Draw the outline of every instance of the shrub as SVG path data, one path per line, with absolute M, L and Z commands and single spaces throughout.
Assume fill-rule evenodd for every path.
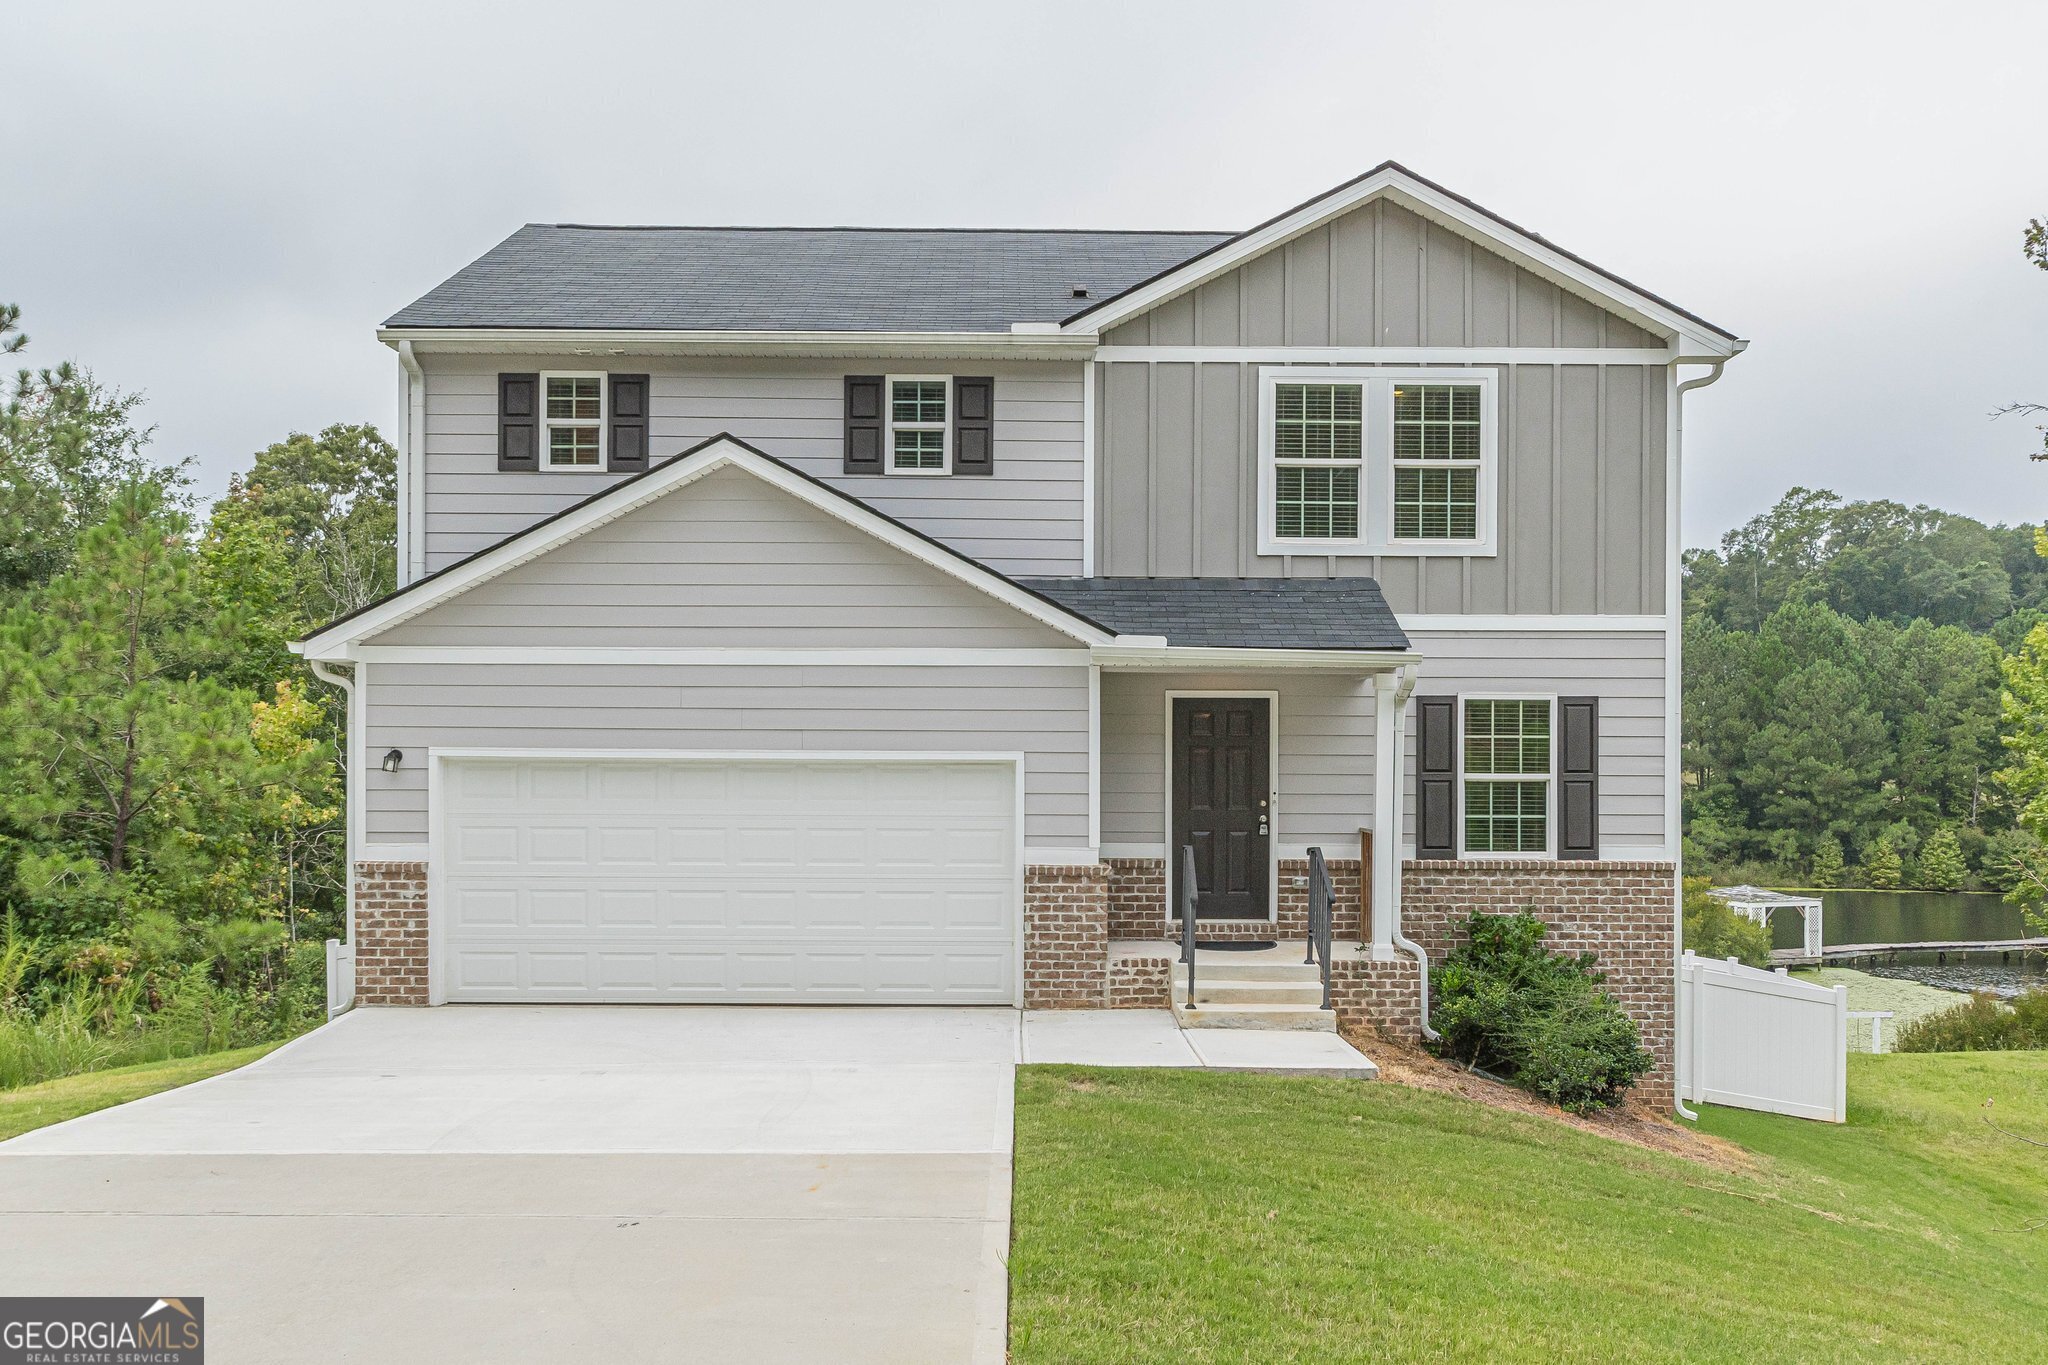
M 1709 894 L 1711 883 L 1708 878 L 1685 878 L 1683 892 L 1683 946 L 1694 951 L 1703 958 L 1722 959 L 1733 956 L 1747 965 L 1761 968 L 1768 965 L 1771 943 L 1770 932 L 1765 926 L 1735 913 L 1726 903 Z
M 1654 1062 L 1641 1046 L 1637 1027 L 1599 987 L 1604 978 L 1594 968 L 1593 955 L 1564 956 L 1542 946 L 1548 928 L 1530 911 L 1511 915 L 1473 914 L 1468 924 L 1468 943 L 1448 955 L 1436 976 L 1432 1025 L 1441 1035 L 1438 1051 L 1473 1068 L 1487 1070 L 1576 1114 L 1615 1105 Z
M 1962 1003 L 1912 1022 L 1900 1030 L 1896 1050 L 1902 1052 L 1942 1052 L 2027 1050 L 2048 1048 L 2048 988 L 2038 988 L 2025 992 L 2009 1005 L 1990 992 L 1978 992 Z

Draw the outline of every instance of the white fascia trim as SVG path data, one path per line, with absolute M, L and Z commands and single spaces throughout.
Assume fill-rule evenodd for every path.
M 394 347 L 409 340 L 418 354 L 527 354 L 606 357 L 631 355 L 822 356 L 855 358 L 941 356 L 972 358 L 1034 358 L 1085 359 L 1095 346 L 1093 328 L 1048 332 L 833 332 L 697 331 L 646 329 L 459 328 L 379 328 L 377 340 Z
M 1070 331 L 1101 333 L 1379 196 L 1387 198 L 1501 254 L 1570 291 L 1653 330 L 1678 338 L 1679 353 L 1732 356 L 1743 344 L 1714 333 L 1669 308 L 1570 259 L 1539 239 L 1506 229 L 1463 204 L 1391 167 L 1311 201 L 1301 208 L 1069 324 Z
M 1095 661 L 1107 669 L 1226 669 L 1361 672 L 1367 673 L 1393 671 L 1421 660 L 1415 651 L 1390 651 L 1151 646 L 1120 643 L 1097 647 L 1091 652 Z
M 1543 615 L 1397 614 L 1397 620 L 1404 632 L 1473 632 L 1521 634 L 1592 633 L 1661 633 L 1667 630 L 1670 621 L 1663 615 L 1621 615 L 1617 614 Z
M 543 646 L 382 646 L 366 644 L 350 647 L 348 658 L 386 663 L 500 665 L 717 666 L 896 667 L 1089 667 L 1093 659 L 1088 649 L 970 648 L 770 648 L 724 647 L 680 648 Z
M 1342 364 L 1415 365 L 1571 365 L 1666 366 L 1674 362 L 1675 352 L 1668 348 L 1436 347 L 1143 346 L 1139 345 L 1110 345 L 1097 348 L 1096 359 L 1107 362 L 1165 363 L 1223 363 L 1293 365 Z
M 736 467 L 1041 623 L 1086 645 L 1107 644 L 1112 638 L 987 569 L 943 551 L 857 502 L 836 494 L 729 440 L 719 440 L 686 458 L 674 460 L 631 483 L 618 485 L 613 494 L 629 492 L 631 496 L 602 496 L 546 527 L 543 534 L 511 541 L 450 569 L 426 591 L 401 596 L 291 647 L 307 658 L 342 658 L 347 646 L 379 633 L 625 515 L 720 468 Z

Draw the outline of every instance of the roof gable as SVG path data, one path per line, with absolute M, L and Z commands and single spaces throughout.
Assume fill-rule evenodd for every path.
M 495 545 L 326 625 L 293 646 L 294 651 L 313 659 L 347 658 L 351 646 L 381 635 L 659 501 L 729 469 L 917 562 L 926 571 L 1009 607 L 1026 618 L 1082 645 L 1108 643 L 1115 633 L 729 435 L 720 434 L 641 474 L 627 479 Z M 499 601 L 515 615 L 526 608 Z M 485 625 L 492 619 L 487 611 L 477 622 Z
M 1066 332 L 1099 333 L 1153 309 L 1372 202 L 1384 200 L 1469 240 L 1568 293 L 1657 336 L 1676 338 L 1682 353 L 1724 357 L 1738 352 L 1746 345 L 1732 333 L 1565 250 L 1391 161 L 1156 274 L 1118 295 L 1074 312 L 1063 325 Z

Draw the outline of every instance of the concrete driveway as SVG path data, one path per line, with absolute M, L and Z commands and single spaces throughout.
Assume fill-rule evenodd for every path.
M 0 1294 L 200 1295 L 206 1299 L 210 1360 L 557 1361 L 562 1359 L 948 1362 L 1003 1359 L 1012 1102 L 1019 1016 L 1007 1009 L 475 1007 L 357 1011 L 243 1070 L 0 1143 Z

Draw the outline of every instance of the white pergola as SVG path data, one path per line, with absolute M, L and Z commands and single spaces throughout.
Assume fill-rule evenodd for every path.
M 1822 950 L 1823 905 L 1821 899 L 1797 896 L 1749 885 L 1712 889 L 1709 894 L 1729 905 L 1733 911 L 1768 928 L 1775 912 L 1782 909 L 1796 909 L 1801 914 L 1803 951 L 1805 955 L 1818 957 Z

